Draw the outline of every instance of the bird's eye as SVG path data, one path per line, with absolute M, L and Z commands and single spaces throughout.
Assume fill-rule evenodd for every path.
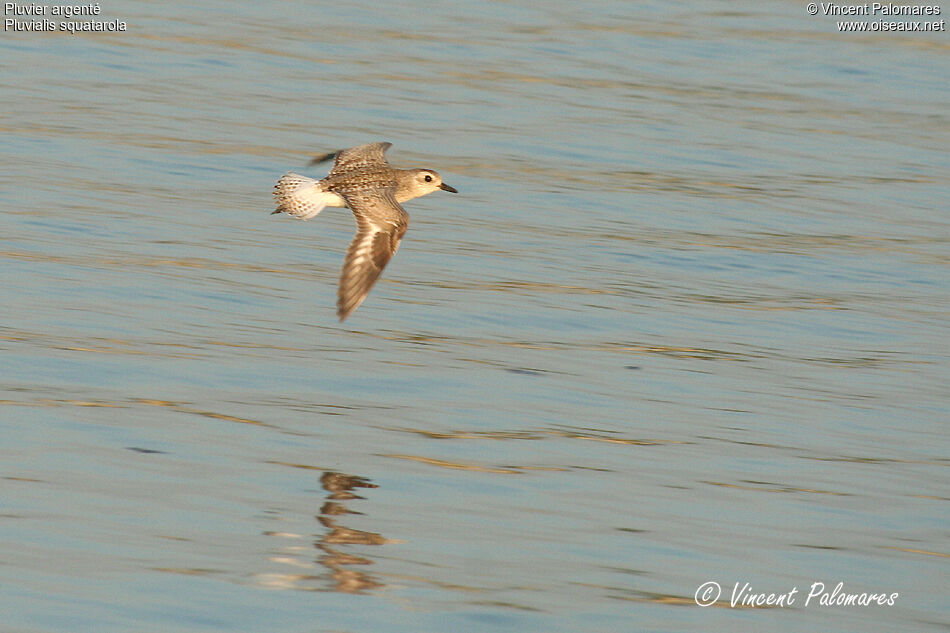
M 425 175 L 424 179 L 426 182 L 430 182 L 433 180 L 432 176 L 427 174 L 428 175 Z

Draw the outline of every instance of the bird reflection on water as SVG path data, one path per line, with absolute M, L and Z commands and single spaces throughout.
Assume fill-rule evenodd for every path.
M 383 584 L 366 572 L 351 568 L 358 565 L 372 565 L 374 561 L 369 558 L 348 553 L 342 550 L 339 546 L 354 545 L 371 545 L 376 546 L 400 542 L 384 537 L 377 533 L 351 529 L 340 524 L 340 517 L 349 514 L 361 514 L 347 506 L 345 502 L 365 498 L 352 491 L 358 488 L 377 488 L 366 478 L 326 470 L 321 477 L 321 485 L 328 494 L 316 518 L 328 531 L 314 541 L 314 547 L 324 553 L 314 561 L 328 570 L 326 574 L 265 574 L 258 577 L 260 583 L 268 587 L 315 591 L 334 591 L 346 593 L 359 593 L 383 587 Z M 287 563 L 300 567 L 313 567 L 312 563 L 302 561 L 295 558 L 273 557 L 274 561 Z M 268 536 L 292 537 L 296 535 L 269 531 Z

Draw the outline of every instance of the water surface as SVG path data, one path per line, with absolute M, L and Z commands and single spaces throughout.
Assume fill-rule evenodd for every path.
M 946 33 L 838 34 L 832 18 L 812 17 L 795 3 L 463 3 L 459 5 L 111 2 L 101 19 L 123 19 L 129 31 L 115 34 L 2 33 L 0 152 L 0 409 L 3 504 L 0 609 L 10 631 L 683 631 L 938 631 L 947 629 L 947 445 L 950 67 Z M 309 223 L 268 215 L 275 179 L 325 151 L 386 139 L 394 165 L 435 167 L 460 195 L 436 194 L 408 203 L 412 223 L 398 254 L 364 305 L 341 326 L 334 317 L 336 280 L 354 224 L 348 211 L 331 208 Z M 893 607 L 827 607 L 802 604 L 815 581 L 853 593 L 899 593 Z M 748 582 L 757 593 L 800 592 L 793 609 L 729 608 L 732 587 Z M 724 588 L 716 608 L 700 609 L 693 595 L 708 580 Z

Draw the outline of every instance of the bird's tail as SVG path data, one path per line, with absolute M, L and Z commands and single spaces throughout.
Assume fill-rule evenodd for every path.
M 273 213 L 283 212 L 301 219 L 311 219 L 320 213 L 324 207 L 333 203 L 339 198 L 336 194 L 324 191 L 317 180 L 294 173 L 287 173 L 279 179 L 274 188 L 274 192 L 277 208 Z

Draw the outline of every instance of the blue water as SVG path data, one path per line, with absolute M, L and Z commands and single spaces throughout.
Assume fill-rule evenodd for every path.
M 126 20 L 122 34 L 3 33 L 0 39 L 0 477 L 0 606 L 5 630 L 20 632 L 374 631 L 941 631 L 950 626 L 947 582 L 950 241 L 950 59 L 946 32 L 843 34 L 832 19 L 791 3 L 306 4 L 208 1 L 203 3 L 103 3 L 101 20 Z M 365 303 L 342 326 L 335 318 L 336 282 L 355 224 L 346 209 L 328 209 L 309 223 L 272 215 L 271 186 L 287 170 L 324 175 L 305 166 L 312 155 L 371 141 L 390 141 L 393 165 L 434 167 L 460 194 L 437 193 L 406 204 L 412 222 L 398 253 Z M 847 594 L 898 593 L 891 607 L 803 604 L 815 582 Z M 729 599 L 737 582 L 757 593 L 799 593 L 789 609 L 733 608 Z M 699 608 L 693 596 L 709 580 L 723 589 L 715 607 Z

